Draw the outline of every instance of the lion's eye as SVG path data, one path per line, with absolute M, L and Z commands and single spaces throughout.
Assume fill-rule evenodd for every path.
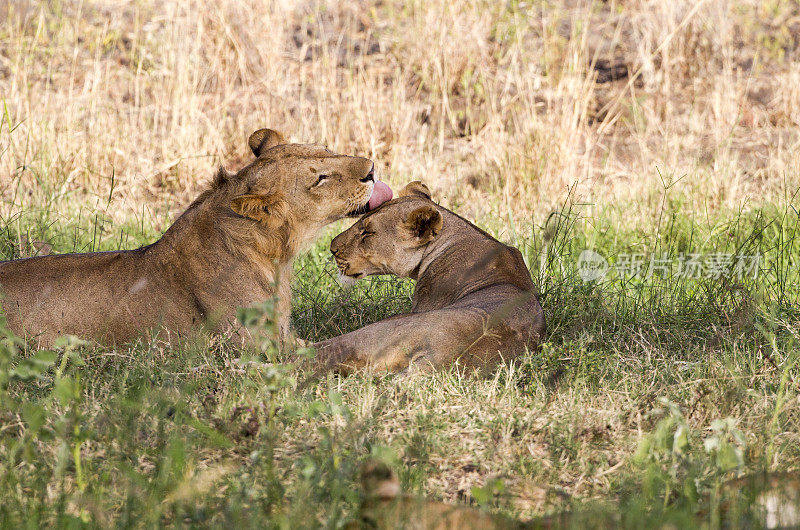
M 317 186 L 321 184 L 330 177 L 326 174 L 322 174 L 318 176 L 318 179 L 314 186 Z

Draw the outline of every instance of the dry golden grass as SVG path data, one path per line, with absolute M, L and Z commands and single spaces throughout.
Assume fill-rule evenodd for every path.
M 266 125 L 284 130 L 296 141 L 325 143 L 335 150 L 373 156 L 383 176 L 396 185 L 415 178 L 427 181 L 444 202 L 471 216 L 512 212 L 517 218 L 542 218 L 577 182 L 577 198 L 599 204 L 634 203 L 625 216 L 650 215 L 659 201 L 650 191 L 682 177 L 676 188 L 699 208 L 735 207 L 747 199 L 777 198 L 798 186 L 800 102 L 800 7 L 792 0 L 674 0 L 515 2 L 466 1 L 305 2 L 240 0 L 181 0 L 173 2 L 98 1 L 66 2 L 5 1 L 0 7 L 0 92 L 5 111 L 0 138 L 0 186 L 3 216 L 26 205 L 65 197 L 108 212 L 116 221 L 142 211 L 142 203 L 161 212 L 165 203 L 179 210 L 221 163 L 235 168 L 248 158 L 244 139 L 253 129 Z

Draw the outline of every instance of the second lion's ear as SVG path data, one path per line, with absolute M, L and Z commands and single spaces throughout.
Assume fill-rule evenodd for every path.
M 286 144 L 287 142 L 283 135 L 279 132 L 271 129 L 264 128 L 253 132 L 249 138 L 248 144 L 255 156 L 257 157 L 267 150 L 278 145 Z
M 430 191 L 426 185 L 420 181 L 412 181 L 400 190 L 398 197 L 415 196 L 420 196 L 427 199 L 431 199 L 431 195 Z
M 253 194 L 244 194 L 233 198 L 231 201 L 231 209 L 238 214 L 260 222 L 266 225 L 272 225 L 280 218 L 281 212 L 279 211 L 280 201 L 271 195 Z
M 404 227 L 410 232 L 410 234 L 417 244 L 422 245 L 429 243 L 438 235 L 442 228 L 443 224 L 442 216 L 436 207 L 427 205 L 414 209 L 408 216 L 404 223 Z

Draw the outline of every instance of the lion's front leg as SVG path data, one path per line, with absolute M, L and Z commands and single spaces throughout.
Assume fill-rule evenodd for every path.
M 318 370 L 334 370 L 340 373 L 347 374 L 364 367 L 380 371 L 396 371 L 404 369 L 408 364 L 415 348 L 413 341 L 408 341 L 409 337 L 401 333 L 388 333 L 395 328 L 386 326 L 386 322 L 382 321 L 334 338 L 311 345 L 316 351 L 315 365 Z
M 350 372 L 364 365 L 363 353 L 360 351 L 346 340 L 347 335 L 338 337 L 310 345 L 316 352 L 313 363 L 317 371 L 326 372 L 324 371 L 335 370 L 345 372 Z
M 311 345 L 318 351 L 315 364 L 318 370 L 335 370 L 341 373 L 349 373 L 362 367 L 380 371 L 396 372 L 407 368 L 411 360 L 431 353 L 430 333 L 426 332 L 426 327 L 432 323 L 436 326 L 437 313 L 401 315 L 368 325 L 352 332 Z
M 417 366 L 413 370 L 431 370 L 451 364 L 471 346 L 484 329 L 484 318 L 481 312 L 459 309 L 445 309 L 399 316 L 374 323 L 352 332 L 313 345 L 317 350 L 316 367 L 321 370 L 335 370 L 345 373 L 364 367 L 380 371 L 396 372 L 407 369 L 411 365 Z

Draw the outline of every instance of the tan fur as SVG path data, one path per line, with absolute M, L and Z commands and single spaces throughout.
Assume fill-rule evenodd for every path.
M 399 198 L 389 202 L 371 212 L 333 240 L 331 247 L 341 273 L 354 279 L 376 274 L 390 274 L 417 279 L 411 313 L 390 318 L 341 336 L 315 344 L 320 369 L 333 368 L 343 372 L 366 366 L 380 370 L 431 369 L 450 365 L 457 361 L 463 366 L 486 370 L 494 368 L 501 360 L 511 360 L 527 349 L 535 349 L 544 337 L 545 321 L 530 275 L 519 250 L 503 244 L 462 218 L 430 201 L 428 190 L 420 183 L 412 183 L 402 191 Z
M 359 512 L 359 519 L 348 526 L 349 528 L 441 530 L 504 529 L 525 528 L 524 524 L 505 517 L 489 514 L 473 507 L 453 505 L 431 500 L 402 493 L 396 475 L 387 465 L 372 459 L 362 466 L 361 479 L 364 496 Z
M 286 144 L 282 134 L 264 128 L 252 134 L 248 143 L 257 158 L 234 175 L 220 168 L 209 189 L 202 193 L 157 242 L 137 250 L 46 256 L 0 263 L 0 286 L 5 298 L 0 302 L 13 332 L 47 345 L 63 333 L 109 342 L 128 342 L 148 330 L 162 326 L 171 333 L 186 334 L 210 323 L 216 331 L 238 331 L 234 310 L 278 296 L 278 317 L 282 331 L 287 329 L 290 301 L 291 260 L 303 246 L 312 240 L 323 226 L 342 217 L 364 213 L 374 185 L 373 164 L 369 159 L 334 154 L 319 145 Z
M 521 521 L 487 513 L 477 508 L 463 505 L 455 505 L 403 493 L 396 475 L 388 465 L 377 460 L 369 460 L 361 467 L 361 481 L 363 496 L 357 519 L 348 525 L 348 529 L 413 529 L 418 530 L 525 529 L 540 529 L 581 528 L 587 526 L 591 528 L 620 528 L 622 520 L 618 511 L 571 512 L 567 511 L 526 521 Z M 764 528 L 800 528 L 800 480 L 796 473 L 777 472 L 748 475 L 727 481 L 716 491 L 719 522 L 724 527 L 740 527 L 748 514 Z M 701 510 L 696 516 L 695 525 L 701 527 L 708 524 L 710 514 Z M 700 505 L 710 505 L 710 498 L 705 498 Z M 662 528 L 674 528 L 672 524 Z

